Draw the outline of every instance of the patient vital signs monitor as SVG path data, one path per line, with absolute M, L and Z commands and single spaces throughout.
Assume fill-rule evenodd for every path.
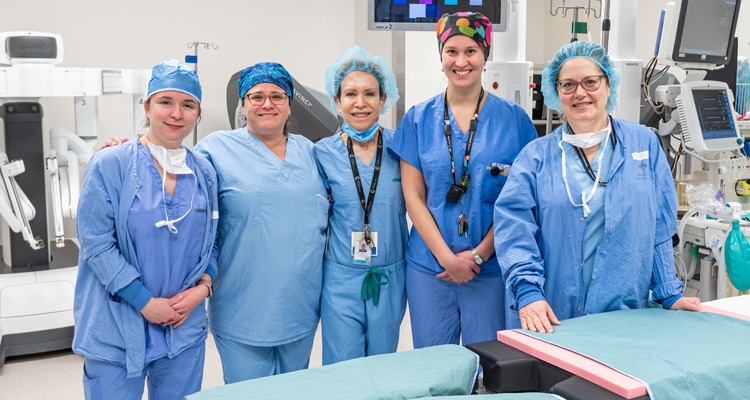
M 713 69 L 729 63 L 741 0 L 682 0 L 667 4 L 667 10 L 659 52 L 659 61 L 663 64 L 677 65 L 688 68 Z
M 715 81 L 697 81 L 684 83 L 681 90 L 681 94 L 677 97 L 677 108 L 679 121 L 683 132 L 683 139 L 685 146 L 700 154 L 736 150 L 742 146 L 743 141 L 733 115 L 733 96 L 726 83 Z
M 368 20 L 368 29 L 373 30 L 398 31 L 434 31 L 436 22 L 446 13 L 453 13 L 461 11 L 471 11 L 478 12 L 488 17 L 492 23 L 494 32 L 503 32 L 507 30 L 508 0 L 368 0 L 367 6 Z

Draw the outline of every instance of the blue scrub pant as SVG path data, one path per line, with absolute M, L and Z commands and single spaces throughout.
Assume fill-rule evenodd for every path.
M 188 348 L 172 359 L 165 357 L 153 361 L 146 365 L 141 376 L 133 378 L 127 378 L 127 370 L 124 365 L 85 357 L 84 364 L 83 382 L 85 399 L 90 400 L 139 400 L 143 397 L 144 385 L 144 379 L 148 387 L 148 399 L 153 400 L 182 399 L 186 396 L 200 391 L 202 382 L 205 354 L 205 342 L 201 341 L 199 345 Z
M 324 365 L 365 356 L 396 352 L 398 345 L 400 326 L 406 309 L 405 276 L 405 263 L 401 262 L 385 267 L 380 267 L 388 279 L 388 283 L 380 287 L 379 302 L 375 306 L 373 299 L 361 300 L 360 292 L 367 269 L 359 268 L 324 261 L 323 284 L 321 307 L 322 341 L 323 345 L 322 356 Z
M 463 345 L 497 339 L 497 331 L 505 329 L 504 322 L 504 295 L 505 291 L 502 276 L 494 277 L 479 277 L 462 285 L 444 281 L 430 273 L 423 272 L 407 266 L 406 280 L 407 298 L 409 303 L 414 349 L 445 344 L 459 344 L 459 337 Z
M 314 333 L 297 340 L 286 344 L 275 346 L 255 346 L 234 341 L 214 334 L 215 342 L 221 359 L 225 384 L 235 383 L 246 380 L 276 375 L 308 368 L 314 337 Z

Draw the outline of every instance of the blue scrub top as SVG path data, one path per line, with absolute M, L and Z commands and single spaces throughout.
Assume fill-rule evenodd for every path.
M 369 220 L 372 232 L 378 232 L 378 255 L 372 258 L 371 266 L 354 264 L 350 246 L 352 232 L 361 232 L 363 227 L 364 213 L 354 181 L 346 145 L 339 134 L 321 140 L 315 146 L 313 151 L 322 176 L 331 191 L 333 199 L 333 212 L 329 219 L 329 240 L 325 260 L 339 264 L 363 268 L 388 266 L 404 260 L 408 233 L 407 229 L 405 204 L 401 187 L 399 160 L 386 150 L 394 135 L 394 130 L 383 129 L 383 152 L 379 180 Z M 376 157 L 374 156 L 368 166 L 355 156 L 366 200 L 371 186 Z
M 607 189 L 604 195 L 604 222 L 603 233 L 595 253 L 590 286 L 586 293 L 583 276 L 586 220 L 582 207 L 574 207 L 568 199 L 561 172 L 560 128 L 528 145 L 517 158 L 507 183 L 495 206 L 495 247 L 502 255 L 500 262 L 511 299 L 510 307 L 516 310 L 536 300 L 546 299 L 560 320 L 595 313 L 623 309 L 646 308 L 650 288 L 657 302 L 681 295 L 683 286 L 675 274 L 671 239 L 676 230 L 676 193 L 670 169 L 657 137 L 645 127 L 625 121 L 611 119 L 617 141 L 607 176 Z M 573 200 L 581 199 L 581 189 L 575 179 L 568 179 Z M 509 326 L 520 326 L 517 312 L 512 311 L 507 319 Z M 507 236 L 497 232 L 514 232 Z
M 446 201 L 446 194 L 453 183 L 449 153 L 443 128 L 444 93 L 431 99 L 412 107 L 403 118 L 389 148 L 393 153 L 420 171 L 424 176 L 426 188 L 427 204 L 446 243 L 454 253 L 471 249 L 477 246 L 488 233 L 493 222 L 493 205 L 506 181 L 503 175 L 492 176 L 487 168 L 493 164 L 512 164 L 516 156 L 525 145 L 537 137 L 535 128 L 525 112 L 517 105 L 488 93 L 484 106 L 480 111 L 467 173 L 471 176 L 469 187 L 461 203 L 451 204 Z M 408 265 L 424 272 L 436 274 L 444 271 L 415 228 L 411 229 L 407 253 Z M 463 172 L 462 159 L 465 151 L 468 133 L 459 129 L 451 112 L 449 114 L 453 135 L 452 142 L 456 168 L 455 175 L 458 182 Z M 494 255 L 482 264 L 480 276 L 499 276 L 501 271 Z M 458 235 L 458 216 L 463 212 L 468 218 L 468 237 Z M 513 235 L 509 232 L 500 234 Z
M 312 142 L 300 135 L 289 134 L 283 162 L 244 127 L 231 131 L 215 132 L 200 141 L 193 149 L 212 163 L 218 174 L 220 219 L 218 230 L 218 275 L 214 283 L 214 294 L 209 300 L 209 322 L 214 333 L 228 339 L 255 346 L 275 346 L 298 340 L 314 332 L 318 324 L 320 296 L 322 288 L 322 265 L 329 204 L 325 187 L 312 155 Z
M 162 194 L 162 179 L 155 165 L 147 146 L 138 144 L 137 155 L 136 172 L 142 183 L 142 187 L 138 192 L 129 211 L 127 226 L 141 271 L 141 281 L 154 297 L 169 298 L 179 293 L 200 258 L 201 248 L 195 244 L 200 243 L 206 232 L 206 196 L 198 189 L 196 175 L 178 175 L 174 196 L 170 198 L 165 191 L 166 199 Z M 170 346 L 167 340 L 167 326 L 147 322 L 146 363 L 168 355 Z M 181 218 L 191 207 L 192 199 L 192 210 L 185 218 L 175 224 L 179 234 L 172 234 L 166 226 L 159 228 L 155 227 L 155 223 L 165 219 L 165 204 L 170 220 Z M 188 167 L 195 171 L 195 166 L 192 153 L 188 153 L 186 161 Z
M 584 281 L 584 292 L 587 294 L 593 272 L 594 259 L 599 242 L 603 234 L 605 217 L 604 202 L 606 190 L 606 185 L 599 185 L 593 197 L 587 203 L 591 212 L 586 218 L 586 226 L 584 230 L 584 247 L 583 251 L 584 263 L 583 277 Z M 565 142 L 561 142 L 566 154 L 566 163 L 568 179 L 573 178 L 582 192 L 588 197 L 594 186 L 594 181 L 586 171 L 582 162 L 571 145 Z M 596 176 L 600 168 L 599 157 L 602 156 L 601 169 L 599 180 L 606 182 L 611 162 L 614 145 L 610 136 L 609 141 L 605 138 L 590 163 L 592 173 Z M 582 204 L 581 197 L 572 199 L 577 204 Z

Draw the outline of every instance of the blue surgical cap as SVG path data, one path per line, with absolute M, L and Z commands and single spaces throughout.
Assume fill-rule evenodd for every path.
M 547 64 L 542 73 L 542 91 L 544 98 L 544 102 L 547 107 L 561 112 L 562 110 L 557 90 L 556 83 L 560 69 L 565 62 L 572 58 L 579 57 L 587 58 L 595 62 L 606 76 L 610 87 L 610 93 L 607 104 L 607 112 L 612 112 L 616 106 L 617 90 L 620 80 L 620 75 L 615 71 L 613 63 L 603 47 L 593 43 L 581 41 L 576 41 L 560 47 L 553 57 Z
M 277 85 L 288 94 L 290 105 L 294 97 L 294 86 L 292 78 L 288 71 L 280 64 L 273 62 L 261 62 L 244 69 L 241 73 L 238 81 L 239 97 L 241 98 L 254 86 L 261 83 L 271 83 Z
M 366 72 L 374 76 L 380 85 L 381 95 L 385 93 L 386 99 L 381 114 L 385 113 L 390 107 L 398 101 L 399 97 L 395 76 L 389 64 L 383 57 L 370 55 L 364 48 L 355 45 L 351 47 L 340 56 L 337 61 L 326 68 L 325 87 L 330 99 L 333 112 L 338 113 L 334 97 L 339 95 L 340 85 L 344 78 L 350 73 L 356 71 L 361 71 Z
M 148 84 L 147 95 L 147 99 L 159 92 L 172 90 L 182 92 L 193 97 L 200 103 L 202 96 L 202 91 L 196 71 L 191 68 L 181 64 L 176 60 L 168 60 L 160 63 L 153 67 L 152 72 L 152 76 Z

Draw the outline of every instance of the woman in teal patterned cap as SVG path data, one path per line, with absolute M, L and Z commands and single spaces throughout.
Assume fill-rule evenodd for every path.
M 233 130 L 212 133 L 197 144 L 194 150 L 203 155 L 214 165 L 218 175 L 219 207 L 223 216 L 219 223 L 217 240 L 219 273 L 214 285 L 214 295 L 209 303 L 209 321 L 222 362 L 225 383 L 230 383 L 303 369 L 308 366 L 315 331 L 318 325 L 322 282 L 322 263 L 329 205 L 325 188 L 312 156 L 312 143 L 303 136 L 286 132 L 285 125 L 291 113 L 290 108 L 294 93 L 293 81 L 287 70 L 278 63 L 265 62 L 248 67 L 239 76 L 238 87 L 247 126 Z
M 437 37 L 443 71 L 448 81 L 447 91 L 411 108 L 403 118 L 388 149 L 400 158 L 402 185 L 408 213 L 414 225 L 408 241 L 406 284 L 414 344 L 416 348 L 451 343 L 467 344 L 494 339 L 498 330 L 505 329 L 503 280 L 493 246 L 493 204 L 506 180 L 501 170 L 511 164 L 522 147 L 536 137 L 535 129 L 525 112 L 517 105 L 486 92 L 482 87 L 481 75 L 490 51 L 492 24 L 482 13 L 461 12 L 444 16 L 437 24 Z

